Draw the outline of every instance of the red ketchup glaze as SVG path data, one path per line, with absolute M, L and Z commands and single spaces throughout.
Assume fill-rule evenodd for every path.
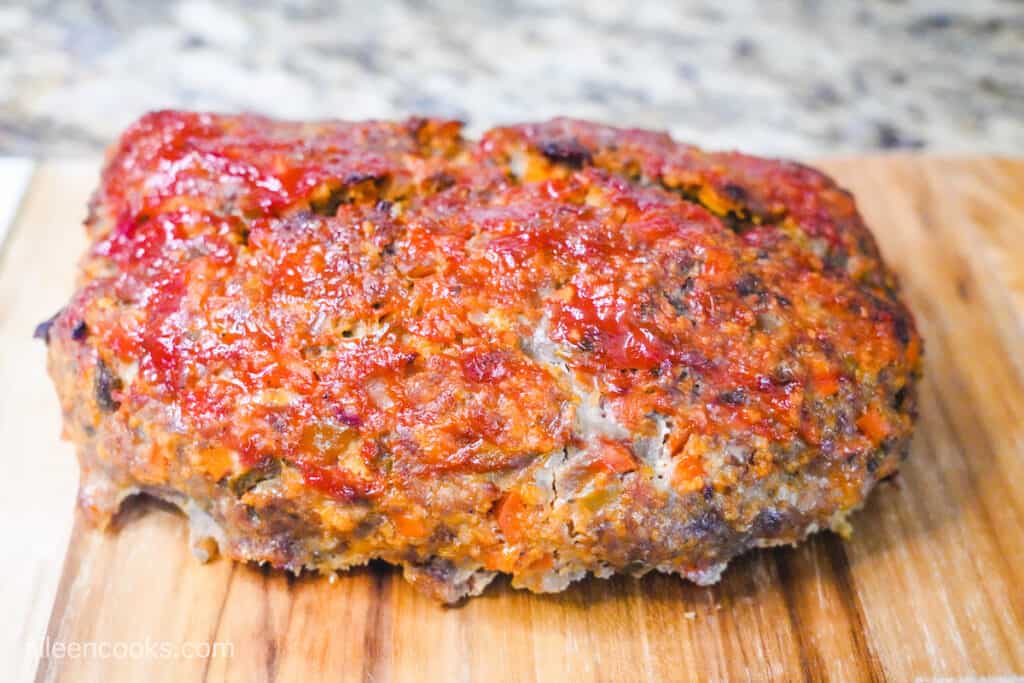
M 423 472 L 488 472 L 516 466 L 573 442 L 561 370 L 538 358 L 528 342 L 541 329 L 568 367 L 614 399 L 615 415 L 627 428 L 641 430 L 654 410 L 712 438 L 746 431 L 776 439 L 820 439 L 806 418 L 805 401 L 838 394 L 852 369 L 874 373 L 913 356 L 916 334 L 899 312 L 879 311 L 879 292 L 860 291 L 841 273 L 819 273 L 821 263 L 787 232 L 798 228 L 848 250 L 862 235 L 849 199 L 806 168 L 736 156 L 718 157 L 671 143 L 665 136 L 564 122 L 491 131 L 476 148 L 461 142 L 453 122 L 295 124 L 262 119 L 163 112 L 145 117 L 126 134 L 106 169 L 89 228 L 96 241 L 91 257 L 99 274 L 83 296 L 108 300 L 88 313 L 104 343 L 125 363 L 138 362 L 138 377 L 126 391 L 137 406 L 151 400 L 174 404 L 197 438 L 233 449 L 249 467 L 275 456 L 294 464 L 310 486 L 342 500 L 376 496 Z M 569 133 L 575 143 L 552 148 L 570 156 L 553 162 L 536 152 L 538 141 Z M 632 467 L 622 444 L 608 465 L 614 472 Z M 750 213 L 746 232 L 734 228 L 729 211 Z M 700 191 L 713 196 L 708 208 L 681 198 Z M 527 154 L 526 171 L 515 178 L 512 155 Z M 902 319 L 909 344 L 895 343 L 892 332 Z M 358 443 L 357 457 L 323 443 Z
M 661 339 L 656 332 L 635 320 L 636 302 L 617 295 L 613 286 L 607 285 L 599 296 L 576 289 L 568 302 L 555 302 L 552 306 L 552 338 L 557 341 L 576 346 L 594 355 L 610 368 L 650 370 L 675 357 L 676 352 L 671 343 Z
M 464 357 L 462 361 L 463 375 L 472 382 L 493 382 L 500 381 L 509 374 L 510 370 L 506 361 L 506 353 L 498 351 L 480 353 L 472 353 Z

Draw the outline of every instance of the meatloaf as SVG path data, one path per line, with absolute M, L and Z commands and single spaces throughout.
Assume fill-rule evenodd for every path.
M 499 573 L 510 573 L 512 586 L 552 593 L 583 577 L 659 570 L 706 584 L 716 581 L 729 559 L 752 547 L 795 543 L 817 529 L 845 529 L 845 517 L 907 456 L 923 345 L 896 283 L 849 194 L 820 172 L 801 164 L 698 149 L 658 133 L 565 119 L 490 129 L 477 142 L 463 137 L 459 122 L 418 118 L 397 122 L 289 122 L 257 117 L 166 111 L 145 115 L 112 148 L 84 225 L 90 241 L 69 304 L 36 332 L 48 341 L 49 368 L 81 467 L 80 508 L 104 527 L 126 497 L 145 492 L 179 506 L 190 519 L 195 551 L 292 570 L 335 572 L 379 558 L 402 567 L 408 581 L 447 604 L 480 592 Z

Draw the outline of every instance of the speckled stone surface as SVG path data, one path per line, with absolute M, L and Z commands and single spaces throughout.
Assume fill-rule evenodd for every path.
M 142 111 L 172 107 L 230 111 L 248 110 L 292 118 L 363 118 L 431 114 L 462 118 L 474 133 L 495 124 L 566 114 L 624 125 L 666 129 L 679 138 L 709 147 L 738 148 L 755 153 L 809 157 L 896 148 L 965 153 L 1024 154 L 1024 3 L 1018 0 L 954 2 L 755 2 L 613 2 L 609 1 L 461 3 L 324 2 L 93 1 L 0 3 L 0 155 L 65 156 L 97 153 Z

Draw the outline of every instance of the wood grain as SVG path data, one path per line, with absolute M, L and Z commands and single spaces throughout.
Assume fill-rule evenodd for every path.
M 443 609 L 411 590 L 390 568 L 376 565 L 341 576 L 337 581 L 285 575 L 219 560 L 203 567 L 189 556 L 182 517 L 154 504 L 132 506 L 114 533 L 100 533 L 75 520 L 47 634 L 51 642 L 230 642 L 232 656 L 160 659 L 42 658 L 37 672 L 40 680 L 442 680 L 576 681 L 685 680 L 760 680 L 911 681 L 918 677 L 1024 675 L 1024 269 L 1024 161 L 890 157 L 833 161 L 822 164 L 857 194 L 862 210 L 903 282 L 927 344 L 920 422 L 911 457 L 896 483 L 883 485 L 853 521 L 857 532 L 850 541 L 822 534 L 799 548 L 756 552 L 735 562 L 719 585 L 704 589 L 666 576 L 581 582 L 558 596 L 534 596 L 499 584 L 461 608 Z M 93 176 L 53 165 L 38 172 L 0 266 L 0 324 L 5 344 L 0 376 L 8 388 L 0 423 L 7 459 L 31 458 L 18 477 L 17 503 L 45 516 L 69 509 L 74 466 L 70 446 L 56 442 L 56 405 L 43 373 L 41 348 L 27 348 L 26 331 L 66 296 L 80 237 L 76 229 Z M 46 540 L 58 547 L 70 533 L 50 528 Z M 6 501 L 5 516 L 34 520 Z
M 34 326 L 64 304 L 73 281 L 73 264 L 86 242 L 78 226 L 95 170 L 95 163 L 39 170 L 34 177 L 34 191 L 21 192 L 33 174 L 32 163 L 22 160 L 0 161 L 0 388 L 0 439 L 5 485 L 0 501 L 0 533 L 7 544 L 0 593 L 4 619 L 0 620 L 0 655 L 5 664 L 4 679 L 29 680 L 35 671 L 72 524 L 73 501 L 77 484 L 77 467 L 69 467 L 67 446 L 59 442 L 60 420 L 55 394 L 38 376 L 44 364 L 44 348 L 31 338 Z M 17 216 L 16 225 L 7 230 L 7 219 Z

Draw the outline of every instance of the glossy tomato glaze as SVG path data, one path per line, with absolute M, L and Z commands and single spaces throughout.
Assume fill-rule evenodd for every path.
M 736 484 L 707 470 L 706 448 L 740 438 L 755 450 L 755 470 L 770 471 L 783 445 L 799 443 L 806 458 L 827 456 L 838 461 L 907 434 L 912 417 L 900 405 L 899 389 L 917 370 L 921 346 L 915 327 L 850 197 L 818 172 L 799 165 L 732 154 L 709 154 L 657 134 L 565 120 L 491 130 L 477 143 L 464 141 L 455 122 L 416 119 L 401 123 L 281 123 L 259 118 L 163 112 L 146 116 L 125 134 L 109 161 L 87 225 L 94 243 L 83 265 L 82 288 L 57 325 L 87 324 L 93 344 L 121 377 L 112 397 L 121 411 L 139 410 L 153 402 L 173 406 L 181 431 L 194 434 L 214 475 L 229 476 L 279 457 L 300 469 L 307 484 L 338 500 L 378 499 L 400 491 L 415 477 L 509 471 L 566 446 L 591 449 L 597 469 L 618 474 L 639 467 L 632 440 L 612 434 L 584 443 L 575 427 L 582 396 L 598 395 L 610 419 L 633 434 L 654 434 L 656 415 L 670 420 L 671 485 L 681 493 Z M 517 498 L 498 508 L 498 521 L 511 537 Z M 841 489 L 843 469 L 829 470 Z

